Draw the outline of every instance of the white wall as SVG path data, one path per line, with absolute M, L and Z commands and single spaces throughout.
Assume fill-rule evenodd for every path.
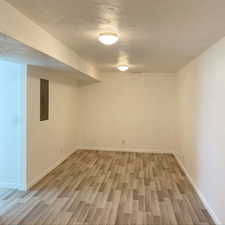
M 23 189 L 26 183 L 26 145 L 25 147 L 26 139 L 26 108 L 25 104 L 26 100 L 26 73 L 25 66 L 20 65 L 8 62 L 0 61 L 0 187 L 15 188 L 19 188 Z
M 56 166 L 60 162 L 77 148 L 77 108 L 78 110 L 77 101 L 77 91 L 76 82 L 69 76 L 63 73 L 50 71 L 34 67 L 28 66 L 27 70 L 28 78 L 28 182 L 29 186 L 35 183 L 44 175 Z M 49 120 L 45 121 L 40 121 L 40 78 L 44 78 L 49 80 Z
M 186 169 L 196 185 L 204 197 L 214 214 L 214 219 L 222 224 L 225 224 L 225 181 L 224 177 L 225 171 L 225 39 L 223 39 L 180 71 L 178 77 L 178 96 L 179 124 L 180 144 L 178 153 L 183 162 Z
M 113 73 L 102 76 L 101 82 L 80 88 L 79 93 L 79 122 L 79 126 L 81 131 L 80 144 L 81 148 L 112 150 L 147 151 L 156 151 L 169 152 L 174 150 L 175 144 L 174 140 L 175 120 L 175 98 L 176 90 L 175 83 L 176 77 L 172 74 L 139 74 L 139 75 L 123 73 Z M 122 140 L 126 140 L 123 145 Z

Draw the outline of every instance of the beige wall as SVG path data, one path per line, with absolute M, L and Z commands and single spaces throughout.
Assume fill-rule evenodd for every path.
M 224 177 L 225 171 L 225 102 L 224 98 L 225 94 L 225 39 L 223 39 L 180 71 L 178 77 L 178 87 L 179 133 L 180 140 L 179 148 L 181 151 L 177 153 L 182 160 L 185 167 L 197 188 L 204 199 L 205 203 L 209 206 L 211 213 L 218 223 L 225 224 L 225 181 Z
M 140 74 L 115 73 L 102 76 L 102 82 L 80 88 L 79 93 L 79 109 L 80 114 L 79 121 L 79 126 L 81 131 L 80 142 L 80 147 L 92 149 L 115 150 L 144 151 L 152 151 L 173 152 L 175 144 L 174 138 L 175 120 L 175 76 L 172 74 Z
M 53 72 L 35 67 L 28 66 L 27 72 L 28 76 L 28 90 L 27 94 L 28 98 L 28 141 L 28 163 L 27 167 L 28 173 L 28 184 L 31 185 L 53 168 L 62 160 L 76 149 L 78 144 L 77 141 L 77 108 L 78 110 L 77 101 L 77 89 L 75 81 L 65 74 Z M 49 113 L 49 121 L 40 121 L 40 78 L 44 78 L 49 79 L 50 106 Z

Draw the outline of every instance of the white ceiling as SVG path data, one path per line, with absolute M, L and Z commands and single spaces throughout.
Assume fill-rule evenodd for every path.
M 119 62 L 123 63 L 127 61 L 131 66 L 131 72 L 175 72 L 205 50 L 212 44 L 224 36 L 225 36 L 225 0 L 219 0 L 140 0 L 63 0 L 59 1 L 53 0 L 6 0 L 11 4 L 58 39 L 74 50 L 82 57 L 95 63 L 100 71 L 116 71 L 115 67 Z M 115 31 L 120 33 L 120 41 L 116 44 L 112 46 L 105 46 L 99 43 L 97 39 L 99 33 L 105 31 Z
M 6 60 L 21 64 L 28 64 L 52 69 L 57 70 L 68 72 L 73 72 L 72 68 L 56 60 L 51 57 L 29 47 L 16 40 L 13 39 L 5 35 L 0 33 L 0 59 L 2 60 Z
M 64 72 L 67 76 L 72 76 L 78 80 L 84 82 L 82 83 L 87 84 L 96 80 L 92 79 L 90 78 L 92 77 L 85 76 L 80 72 L 79 71 L 75 71 L 75 69 L 55 59 L 24 44 L 12 38 L 0 33 L 0 60 L 12 61 L 13 62 L 20 64 L 27 64 L 58 71 Z

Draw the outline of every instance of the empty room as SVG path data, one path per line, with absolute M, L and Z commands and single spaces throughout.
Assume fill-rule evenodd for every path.
M 62 0 L 0 0 L 0 225 L 225 225 L 225 40 L 225 1 L 217 0 L 191 0 L 187 1 L 175 0 Z

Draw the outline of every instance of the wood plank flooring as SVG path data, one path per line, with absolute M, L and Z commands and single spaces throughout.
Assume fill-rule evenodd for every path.
M 13 190 L 0 190 L 0 225 L 70 225 L 74 224 L 101 225 L 178 225 L 190 225 L 194 224 L 203 225 L 207 225 L 214 224 L 195 191 L 178 165 L 173 155 L 165 154 L 131 153 L 91 151 L 79 151 L 75 153 L 59 166 L 28 192 L 24 192 Z

